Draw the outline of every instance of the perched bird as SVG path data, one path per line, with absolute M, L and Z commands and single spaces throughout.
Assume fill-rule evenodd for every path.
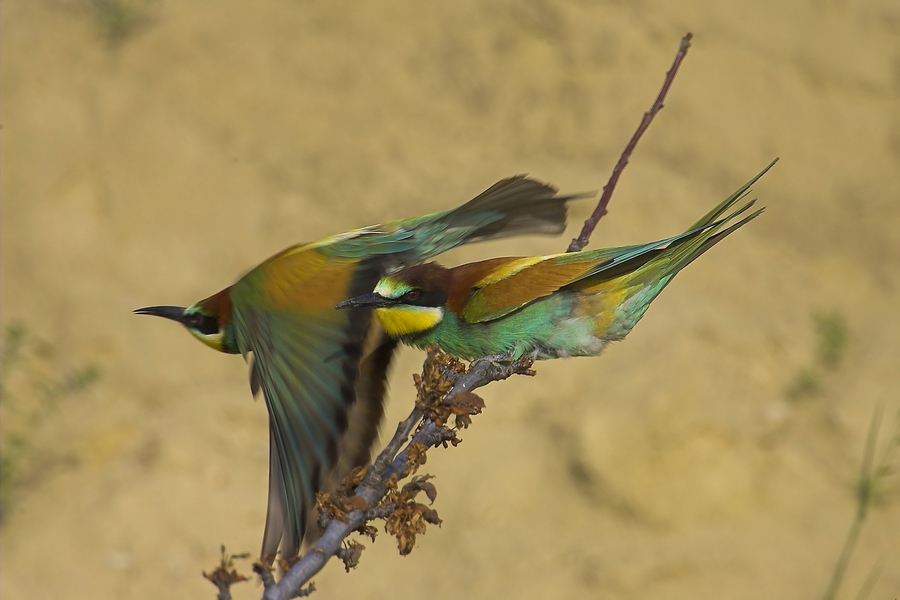
M 752 206 L 753 200 L 722 218 L 725 213 L 746 196 L 748 188 L 771 167 L 773 163 L 679 236 L 645 244 L 545 256 L 497 258 L 446 269 L 434 262 L 403 268 L 382 278 L 372 292 L 341 302 L 336 308 L 371 307 L 387 334 L 420 349 L 434 344 L 453 356 L 470 360 L 484 356 L 506 359 L 529 357 L 535 359 L 598 355 L 609 342 L 623 339 L 639 321 L 651 303 L 679 271 L 719 241 L 760 214 L 760 210 L 732 222 Z
M 358 465 L 366 464 L 383 412 L 385 377 L 395 345 L 372 323 L 371 311 L 338 312 L 332 309 L 337 301 L 372 289 L 384 273 L 401 266 L 415 264 L 464 243 L 521 234 L 560 234 L 565 228 L 567 200 L 577 196 L 558 196 L 554 187 L 520 175 L 500 181 L 469 202 L 453 210 L 376 225 L 286 249 L 260 264 L 231 286 L 189 307 L 157 306 L 138 309 L 134 313 L 159 316 L 179 322 L 206 345 L 225 353 L 252 355 L 250 378 L 253 395 L 262 390 L 269 414 L 270 450 L 268 511 L 260 556 L 272 561 L 280 544 L 283 559 L 297 555 L 315 503 L 315 495 Z

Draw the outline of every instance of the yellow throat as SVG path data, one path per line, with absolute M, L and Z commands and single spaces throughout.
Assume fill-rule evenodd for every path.
M 400 305 L 386 308 L 377 308 L 373 311 L 387 334 L 393 337 L 417 333 L 430 329 L 440 323 L 443 317 L 443 309 L 439 307 L 432 307 Z

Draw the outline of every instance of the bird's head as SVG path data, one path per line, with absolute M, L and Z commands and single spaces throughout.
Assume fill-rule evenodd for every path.
M 195 337 L 208 346 L 216 350 L 227 353 L 239 353 L 231 321 L 231 306 L 229 289 L 226 289 L 189 307 L 167 306 L 156 306 L 141 308 L 134 311 L 135 314 L 144 314 L 162 317 L 179 322 L 189 330 Z
M 422 265 L 406 268 L 386 276 L 379 281 L 373 292 L 349 299 L 336 305 L 337 309 L 366 307 L 374 309 L 375 314 L 387 334 L 393 337 L 416 334 L 432 329 L 442 321 L 448 296 L 446 288 L 446 277 L 447 269 L 434 263 L 427 263 Z

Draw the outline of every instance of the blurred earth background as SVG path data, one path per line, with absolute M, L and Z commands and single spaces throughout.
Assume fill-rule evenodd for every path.
M 782 161 L 753 188 L 767 212 L 680 274 L 627 339 L 598 358 L 543 362 L 535 379 L 517 378 L 482 390 L 488 406 L 455 450 L 435 450 L 421 472 L 435 475 L 442 528 L 431 527 L 410 556 L 400 558 L 393 540 L 382 533 L 349 576 L 334 562 L 317 577 L 317 598 L 519 598 L 816 599 L 824 594 L 855 513 L 867 433 L 880 405 L 883 414 L 874 462 L 894 469 L 880 477 L 839 598 L 895 599 L 900 595 L 900 497 L 896 452 L 883 458 L 900 409 L 900 6 L 895 0 L 636 1 L 346 2 L 115 0 L 7 0 L 2 3 L 2 228 L 3 420 L 2 590 L 4 598 L 214 598 L 215 590 L 199 573 L 216 567 L 221 543 L 231 552 L 258 552 L 265 512 L 268 437 L 264 404 L 251 400 L 243 360 L 206 350 L 175 324 L 130 314 L 135 307 L 194 303 L 282 248 L 365 225 L 455 207 L 505 176 L 524 172 L 571 192 L 600 189 L 644 111 L 650 107 L 685 31 L 696 37 L 664 108 L 633 156 L 591 247 L 643 242 L 678 233 L 779 155 Z M 561 252 L 593 206 L 584 200 L 571 211 L 569 235 L 469 246 L 442 258 L 448 264 L 500 255 Z M 393 372 L 387 432 L 408 412 L 423 353 L 406 349 Z M 255 580 L 234 587 L 235 598 L 259 598 L 263 588 Z

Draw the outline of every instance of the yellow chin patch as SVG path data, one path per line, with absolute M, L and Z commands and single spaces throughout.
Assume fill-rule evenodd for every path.
M 392 307 L 375 309 L 376 316 L 384 329 L 390 336 L 395 337 L 422 332 L 440 324 L 443 314 L 442 308 L 402 305 Z
M 198 339 L 208 346 L 218 351 L 223 351 L 223 332 L 220 330 L 219 332 L 212 334 L 204 334 L 189 328 L 188 330 Z

